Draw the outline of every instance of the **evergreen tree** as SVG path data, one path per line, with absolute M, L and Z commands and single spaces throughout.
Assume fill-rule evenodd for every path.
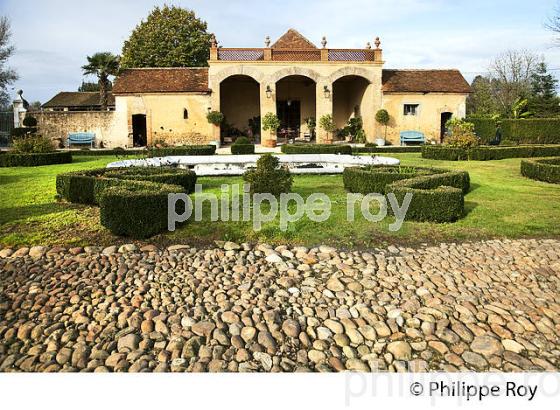
M 560 99 L 557 95 L 556 89 L 558 82 L 553 75 L 548 72 L 546 63 L 541 61 L 532 77 L 532 95 L 529 99 L 528 109 L 534 113 L 538 117 L 555 117 L 560 115 Z

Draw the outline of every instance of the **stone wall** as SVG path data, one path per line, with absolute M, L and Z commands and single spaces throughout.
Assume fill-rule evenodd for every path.
M 119 126 L 119 114 L 115 112 L 105 111 L 86 111 L 82 112 L 62 111 L 44 111 L 42 112 L 34 112 L 22 113 L 22 117 L 26 115 L 32 115 L 37 119 L 39 132 L 42 135 L 55 140 L 59 140 L 65 144 L 68 134 L 76 132 L 90 132 L 95 134 L 95 146 L 99 148 L 101 143 L 106 147 L 125 146 L 122 143 L 127 141 L 127 129 Z

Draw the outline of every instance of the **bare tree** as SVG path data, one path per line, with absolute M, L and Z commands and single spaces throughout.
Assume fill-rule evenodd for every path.
M 556 37 L 556 42 L 560 47 L 560 2 L 557 7 L 556 7 L 553 15 L 549 17 L 547 22 L 545 25 L 546 28 L 555 33 Z
M 528 98 L 531 94 L 531 85 L 532 77 L 536 70 L 541 58 L 527 50 L 509 50 L 497 56 L 491 64 L 489 70 L 493 88 L 493 93 L 500 108 L 504 113 L 509 114 L 515 102 L 520 98 Z
M 7 90 L 9 85 L 16 81 L 18 77 L 14 70 L 11 69 L 6 66 L 7 61 L 12 55 L 14 51 L 14 46 L 10 44 L 11 32 L 10 23 L 7 17 L 1 15 L 0 20 L 0 106 L 3 106 L 9 103 L 9 95 Z

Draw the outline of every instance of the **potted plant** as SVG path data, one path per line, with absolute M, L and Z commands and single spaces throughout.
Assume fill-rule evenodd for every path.
M 209 111 L 206 117 L 208 122 L 216 127 L 220 126 L 224 120 L 224 114 L 218 111 Z M 218 149 L 220 146 L 220 139 L 218 135 L 218 139 L 211 142 L 215 145 L 216 145 Z
M 332 134 L 336 129 L 333 118 L 331 114 L 325 114 L 320 118 L 319 123 L 320 127 L 327 133 L 327 137 L 325 143 L 332 143 L 332 138 L 330 138 L 330 134 Z
M 270 139 L 263 141 L 263 145 L 268 147 L 272 147 L 276 146 L 276 140 L 274 137 L 277 131 L 281 124 L 279 118 L 273 113 L 269 112 L 263 117 L 262 122 L 262 126 L 263 130 L 270 132 Z
M 390 117 L 388 111 L 385 109 L 382 109 L 378 110 L 375 117 L 377 122 L 383 126 L 384 126 L 384 137 L 382 138 L 376 138 L 375 143 L 379 146 L 384 146 L 386 143 L 387 127 L 390 121 Z

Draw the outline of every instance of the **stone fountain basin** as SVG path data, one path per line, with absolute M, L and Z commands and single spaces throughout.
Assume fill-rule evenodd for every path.
M 169 166 L 192 169 L 199 176 L 232 176 L 241 175 L 250 168 L 254 168 L 261 155 L 213 155 L 211 156 L 173 156 L 119 161 L 108 164 L 107 168 L 142 166 L 149 167 Z M 286 167 L 294 174 L 341 174 L 346 167 L 350 167 L 374 165 L 399 165 L 400 161 L 396 158 L 377 156 L 363 156 L 328 154 L 292 154 L 290 155 L 276 155 L 281 165 Z

